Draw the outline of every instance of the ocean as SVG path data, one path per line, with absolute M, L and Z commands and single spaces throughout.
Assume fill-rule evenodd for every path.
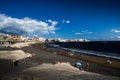
M 103 57 L 107 57 L 109 59 L 110 58 L 111 59 L 115 59 L 120 60 L 120 42 L 119 41 L 115 42 L 103 42 L 99 41 L 101 42 L 58 42 L 49 44 L 48 46 L 52 48 L 59 49 L 67 51 L 73 52 L 77 54 L 82 54 L 80 53 L 84 54 L 93 55 Z

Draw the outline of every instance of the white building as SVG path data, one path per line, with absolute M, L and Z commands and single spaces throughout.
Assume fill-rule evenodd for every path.
M 40 37 L 39 40 L 41 42 L 45 42 L 46 39 L 42 37 Z
M 45 42 L 46 39 L 42 37 L 37 36 L 39 35 L 34 35 L 32 39 L 34 41 Z
M 68 39 L 67 42 L 86 42 L 90 40 L 87 39 Z
M 39 36 L 38 35 L 34 35 L 32 39 L 34 40 L 32 41 L 39 41 Z

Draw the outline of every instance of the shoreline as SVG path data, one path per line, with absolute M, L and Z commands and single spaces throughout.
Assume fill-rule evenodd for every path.
M 104 80 L 119 80 L 120 78 L 120 74 L 118 69 L 114 69 L 107 67 L 101 66 L 101 65 L 79 59 L 78 56 L 74 55 L 71 54 L 73 53 L 68 53 L 72 55 L 64 55 L 66 54 L 62 52 L 64 51 L 55 52 L 53 49 L 53 51 L 47 48 L 44 48 L 44 50 L 41 48 L 40 50 L 39 46 L 30 46 L 32 45 L 27 46 L 25 42 L 25 47 L 24 44 L 21 43 L 16 45 L 18 46 L 22 44 L 23 47 L 20 47 L 20 51 L 21 50 L 27 53 L 34 54 L 33 56 L 25 59 L 21 59 L 19 60 L 19 64 L 20 65 L 16 66 L 11 65 L 11 61 L 10 60 L 0 59 L 0 79 L 3 80 L 31 80 L 30 78 L 32 77 L 32 80 L 39 80 L 39 79 L 46 80 L 60 80 L 58 79 L 67 80 L 80 80 L 78 79 L 85 80 Z M 82 70 L 77 69 L 79 68 L 74 67 L 74 64 L 77 62 L 81 62 L 82 64 L 86 64 L 88 62 L 90 65 L 89 70 L 84 69 L 84 71 Z M 7 52 L 6 54 L 8 54 Z M 26 78 L 28 79 L 25 79 Z
M 120 61 L 120 58 L 119 58 L 115 56 L 110 55 L 98 54 L 93 53 L 93 55 L 91 51 L 90 53 L 88 52 L 84 52 L 80 51 L 82 52 L 78 51 L 80 52 L 76 52 L 76 54 L 80 54 L 78 53 L 83 54 L 90 55 L 98 57 L 106 58 L 114 60 Z M 98 52 L 97 51 L 97 53 L 98 53 Z
M 45 47 L 41 46 L 42 47 L 38 46 L 38 43 L 37 46 L 35 46 L 43 50 L 50 52 L 57 52 L 55 53 L 61 55 L 74 58 L 79 59 L 85 61 L 91 62 L 102 65 L 103 66 L 104 66 L 116 69 L 120 69 L 120 60 L 112 58 L 108 58 L 103 56 L 99 56 L 91 54 L 87 54 L 83 53 L 82 52 L 78 54 L 79 53 L 72 52 L 68 52 L 63 50 L 57 49 L 47 47 L 43 46 Z M 109 59 L 110 63 L 108 61 Z
M 101 52 L 89 50 L 80 49 L 82 50 L 78 49 L 74 48 L 76 49 L 72 48 L 60 47 L 59 45 L 53 44 L 49 44 L 51 45 L 47 44 L 47 47 L 50 48 L 57 49 L 69 52 L 72 52 L 78 54 L 83 54 L 95 56 L 100 57 L 102 57 L 115 60 L 119 60 L 120 62 L 120 57 L 117 56 L 117 53 L 115 56 L 114 53 Z M 108 54 L 114 54 L 112 55 L 106 55 Z M 101 55 L 101 53 L 102 53 L 102 54 Z M 106 54 L 103 54 L 104 53 Z

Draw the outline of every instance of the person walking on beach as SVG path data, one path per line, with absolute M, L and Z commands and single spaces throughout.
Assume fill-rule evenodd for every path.
M 90 65 L 87 61 L 86 65 L 86 69 L 89 70 L 89 67 Z
M 108 59 L 107 58 L 107 63 L 109 64 L 113 63 Z

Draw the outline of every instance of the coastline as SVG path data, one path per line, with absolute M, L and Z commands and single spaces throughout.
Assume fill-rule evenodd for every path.
M 26 53 L 29 53 L 34 56 L 28 58 L 22 59 L 19 60 L 19 65 L 17 66 L 13 66 L 11 60 L 1 59 L 0 60 L 0 79 L 3 80 L 40 80 L 61 80 L 59 79 L 66 80 L 77 80 L 81 79 L 82 80 L 120 80 L 120 74 L 118 69 L 114 69 L 107 67 L 102 66 L 98 64 L 92 63 L 94 62 L 84 61 L 80 59 L 76 57 L 79 57 L 71 54 L 73 53 L 67 53 L 72 55 L 65 55 L 66 54 L 62 51 L 60 51 L 54 52 L 57 50 L 53 50 L 53 51 L 49 49 L 44 47 L 42 48 L 36 46 L 26 45 L 26 43 L 20 43 L 16 45 L 18 47 L 22 45 L 19 49 Z M 89 70 L 85 70 L 84 68 L 84 71 L 77 69 L 79 68 L 74 67 L 74 65 L 76 62 L 80 62 L 84 64 L 86 64 L 88 62 L 90 65 Z M 7 51 L 6 54 L 9 54 Z M 17 55 L 17 52 L 16 53 Z
M 45 47 L 47 48 L 51 51 L 55 51 L 60 52 L 62 51 L 63 54 L 59 53 L 57 54 L 65 55 L 69 57 L 77 58 L 83 60 L 92 62 L 105 66 L 113 68 L 120 69 L 120 59 L 116 58 L 106 55 L 95 54 L 94 52 L 92 53 L 91 51 L 90 53 L 88 52 L 80 51 L 76 52 L 76 50 L 72 51 L 73 50 L 69 50 L 69 48 L 66 48 L 66 50 L 64 49 L 65 50 L 59 49 L 55 49 L 58 47 L 52 47 L 54 48 Z M 109 64 L 110 61 L 111 64 Z M 109 59 L 109 63 L 108 61 Z
M 57 49 L 46 47 L 42 45 L 41 47 L 37 46 L 35 46 L 46 51 L 52 52 L 56 52 L 57 54 L 65 56 L 74 58 L 79 59 L 85 61 L 91 62 L 102 65 L 103 66 L 110 67 L 111 68 L 120 69 L 120 60 L 118 59 L 116 59 L 108 57 L 95 55 L 91 54 L 87 54 L 80 52 L 79 54 L 74 52 L 68 52 L 63 50 Z M 108 60 L 111 62 L 110 64 L 108 61 Z

